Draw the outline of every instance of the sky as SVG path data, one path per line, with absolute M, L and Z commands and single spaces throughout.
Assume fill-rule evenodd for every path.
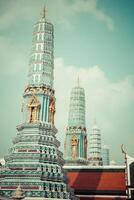
M 106 144 L 110 149 L 110 159 L 116 161 L 118 165 L 124 163 L 123 156 L 121 152 L 121 144 L 123 144 L 129 155 L 134 156 L 134 70 L 134 61 L 133 57 L 134 47 L 134 1 L 130 0 L 46 0 L 48 20 L 54 24 L 55 48 L 55 68 L 54 73 L 55 75 L 54 86 L 56 93 L 56 117 L 55 124 L 59 131 L 57 136 L 61 143 L 61 150 L 63 150 L 66 129 L 68 122 L 69 101 L 71 88 L 76 85 L 76 80 L 79 74 L 81 88 L 82 86 L 85 90 L 86 98 L 86 123 L 88 138 L 95 118 L 101 131 L 102 145 Z M 22 118 L 21 107 L 23 99 L 23 91 L 28 82 L 27 77 L 29 66 L 29 58 L 31 47 L 33 24 L 38 21 L 42 9 L 44 5 L 45 1 L 41 0 L 0 0 L 0 93 L 0 158 L 4 157 L 8 153 L 8 149 L 12 144 L 12 139 L 17 135 L 16 126 L 22 123 Z

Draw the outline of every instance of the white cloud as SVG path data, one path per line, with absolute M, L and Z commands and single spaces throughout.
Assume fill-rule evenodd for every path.
M 2 13 L 1 11 L 0 20 L 0 30 L 4 30 L 9 28 L 21 19 L 25 20 L 30 19 L 30 21 L 34 17 L 38 15 L 38 11 L 41 6 L 41 0 L 35 1 L 37 0 L 27 0 L 29 1 L 21 0 L 14 0 L 10 1 L 6 1 L 5 4 L 5 9 Z M 34 12 L 34 16 L 33 14 Z
M 77 12 L 90 13 L 98 20 L 104 22 L 109 29 L 112 30 L 114 29 L 114 25 L 113 20 L 100 9 L 98 8 L 97 4 L 97 0 L 83 0 L 85 1 L 81 0 L 75 0 L 74 3 L 73 8 L 75 9 L 73 9 L 77 14 Z
M 73 27 L 72 26 L 71 18 L 76 15 L 80 13 L 85 13 L 90 14 L 95 17 L 98 21 L 102 22 L 107 26 L 109 30 L 113 30 L 114 28 L 114 24 L 112 18 L 106 14 L 100 9 L 102 8 L 98 8 L 97 1 L 98 0 L 73 0 L 72 2 L 65 0 L 49 0 L 47 4 L 47 5 L 49 12 L 50 19 L 57 23 L 61 23 L 67 28 Z M 33 19 L 33 16 L 37 16 L 39 15 L 38 11 L 41 10 L 41 9 L 43 5 L 43 1 L 41 0 L 29 0 L 27 1 L 23 0 L 15 1 L 16 0 L 5 3 L 7 9 L 3 11 L 5 12 L 1 12 L 0 19 L 0 30 L 3 30 L 9 28 L 19 20 L 22 19 L 24 20 L 29 19 Z
M 133 107 L 134 97 L 134 86 L 133 82 L 134 78 L 133 76 L 129 76 L 117 82 L 112 82 L 108 79 L 106 75 L 99 66 L 94 66 L 90 68 L 78 68 L 75 66 L 66 66 L 62 58 L 56 58 L 55 61 L 55 81 L 56 99 L 57 97 L 56 106 L 57 110 L 56 117 L 56 125 L 59 131 L 58 136 L 62 142 L 62 150 L 65 137 L 65 128 L 67 125 L 69 106 L 69 100 L 71 88 L 76 84 L 76 80 L 79 73 L 80 81 L 80 85 L 85 88 L 86 98 L 86 118 L 88 134 L 91 129 L 93 121 L 96 118 L 102 130 L 102 144 L 107 143 L 110 147 L 112 153 L 117 160 L 119 160 L 120 152 L 120 144 L 124 142 L 126 144 L 130 144 L 129 136 L 133 132 L 125 134 L 128 129 L 128 126 L 131 126 L 131 131 L 133 128 L 132 124 L 127 119 L 131 118 L 131 114 L 129 108 Z M 132 149 L 129 150 L 132 151 Z
M 56 0 L 56 2 L 55 6 L 52 6 L 53 1 L 50 1 L 49 4 L 51 15 L 57 22 L 61 23 L 61 22 L 68 27 L 69 27 L 72 25 L 71 22 L 71 17 L 72 17 L 80 13 L 85 13 L 90 14 L 96 18 L 96 20 L 97 20 L 104 23 L 107 27 L 108 29 L 113 31 L 114 29 L 114 23 L 111 17 L 105 14 L 101 9 L 102 8 L 98 8 L 97 1 L 98 0 L 73 0 L 72 3 L 67 3 L 67 1 L 63 0 Z
M 0 53 L 1 57 L 0 62 L 0 70 L 1 74 L 9 74 L 11 75 L 16 73 L 20 71 L 25 65 L 26 67 L 24 52 L 20 46 L 19 45 L 15 45 L 9 38 L 0 36 Z

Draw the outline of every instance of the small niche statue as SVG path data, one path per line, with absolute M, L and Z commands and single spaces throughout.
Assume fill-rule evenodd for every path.
M 32 96 L 32 99 L 31 97 L 30 101 L 28 105 L 29 113 L 29 121 L 30 123 L 37 122 L 39 119 L 40 103 L 36 96 Z
M 25 198 L 24 191 L 22 190 L 20 185 L 18 185 L 17 189 L 15 191 L 12 196 L 13 199 L 16 200 L 21 200 Z
M 73 137 L 71 141 L 71 155 L 72 159 L 77 159 L 78 153 L 78 140 L 76 136 L 73 136 Z
M 55 108 L 55 100 L 53 98 L 50 100 L 49 107 L 49 122 L 53 124 L 54 124 L 54 120 Z

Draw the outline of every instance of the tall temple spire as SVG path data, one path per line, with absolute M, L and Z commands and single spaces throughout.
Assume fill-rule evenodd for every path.
M 85 123 L 85 94 L 84 89 L 79 86 L 79 78 L 78 80 L 78 84 L 76 87 L 72 88 L 71 93 L 70 100 L 69 111 L 68 124 L 66 133 L 65 148 L 65 156 L 66 164 L 69 165 L 83 165 L 87 164 L 87 137 Z
M 46 6 L 44 6 L 42 17 L 39 20 L 34 26 L 31 55 L 29 65 L 29 75 L 28 73 L 29 81 L 28 85 L 26 88 L 24 93 L 23 114 L 24 121 L 36 122 L 39 121 L 46 122 L 54 124 L 55 104 L 55 100 L 53 87 L 54 71 L 54 49 L 53 51 L 54 45 L 54 31 L 53 24 L 49 22 L 45 19 L 46 13 Z M 28 105 L 28 109 L 27 107 L 26 105 Z
M 14 199 L 21 199 L 23 195 L 19 185 L 20 185 L 25 194 L 24 195 L 26 199 L 34 200 L 37 199 L 41 200 L 50 199 L 66 199 L 71 200 L 75 198 L 74 193 L 69 191 L 70 189 L 66 182 L 66 178 L 62 167 L 64 163 L 63 156 L 59 149 L 60 143 L 56 138 L 57 129 L 56 129 L 54 121 L 55 109 L 55 92 L 53 88 L 53 84 L 54 54 L 53 56 L 54 30 L 53 25 L 45 19 L 46 12 L 44 9 L 44 14 L 34 26 L 31 57 L 30 60 L 29 81 L 28 85 L 24 91 L 23 98 L 23 123 L 17 126 L 17 136 L 13 140 L 13 144 L 9 151 L 7 156 L 5 156 L 5 162 L 4 171 L 0 171 L 1 175 L 0 182 L 0 195 L 7 197 L 11 197 L 13 193 Z
M 89 135 L 89 155 L 88 159 L 89 161 L 89 165 L 91 165 L 96 166 L 101 165 L 103 164 L 102 160 L 101 147 L 101 135 L 100 130 L 97 125 L 96 119 L 95 118 L 94 123 L 92 129 Z

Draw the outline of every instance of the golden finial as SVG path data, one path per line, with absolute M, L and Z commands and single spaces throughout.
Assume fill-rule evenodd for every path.
M 124 145 L 122 143 L 121 148 L 122 153 L 126 155 L 127 153 L 124 149 Z
M 41 13 L 42 18 L 46 18 L 47 14 L 46 6 L 44 6 L 43 11 Z
M 97 121 L 95 117 L 93 123 L 93 128 L 91 129 L 98 129 L 99 130 L 97 123 Z

